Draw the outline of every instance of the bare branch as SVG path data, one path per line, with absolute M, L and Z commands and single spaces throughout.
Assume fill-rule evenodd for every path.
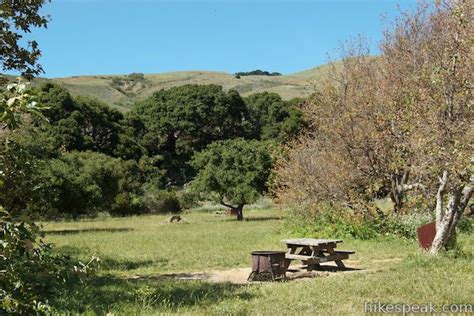
M 421 183 L 415 183 L 411 184 L 402 184 L 401 187 L 402 191 L 405 192 L 412 190 L 426 190 L 426 186 L 425 186 Z

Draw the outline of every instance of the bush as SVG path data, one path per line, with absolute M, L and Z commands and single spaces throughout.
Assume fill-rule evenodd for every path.
M 409 239 L 417 239 L 417 228 L 432 221 L 434 217 L 431 213 L 394 214 L 386 215 L 382 213 L 372 214 L 356 215 L 348 211 L 336 211 L 328 207 L 322 211 L 309 217 L 295 212 L 287 221 L 285 229 L 290 231 L 294 234 L 307 237 L 310 236 L 321 238 L 339 238 L 350 237 L 363 240 L 374 239 L 384 236 L 399 237 Z M 466 231 L 466 227 L 460 226 L 464 228 L 462 231 Z
M 143 206 L 147 209 L 147 213 L 156 214 L 179 213 L 181 210 L 179 199 L 174 191 L 158 190 L 154 188 L 149 188 L 151 189 L 147 190 L 142 199 Z
M 131 73 L 127 76 L 128 78 L 129 79 L 135 81 L 141 81 L 145 79 L 145 77 L 143 73 Z
M 59 158 L 50 160 L 43 168 L 39 176 L 41 180 L 40 182 L 45 184 L 43 188 L 44 192 L 43 197 L 42 209 L 45 213 L 52 210 L 58 213 L 76 218 L 82 215 L 93 215 L 100 211 L 108 211 L 113 203 L 119 191 L 120 165 L 120 160 L 101 154 L 93 152 L 74 152 L 65 154 Z
M 142 204 L 142 197 L 145 191 L 144 186 L 163 187 L 163 175 L 158 166 L 161 160 L 157 158 L 142 157 L 139 161 L 113 158 L 104 154 L 93 152 L 67 152 L 54 159 L 38 159 L 29 147 L 20 146 L 10 141 L 9 148 L 0 160 L 0 165 L 4 171 L 4 186 L 0 186 L 0 201 L 16 218 L 27 214 L 35 218 L 76 218 L 84 216 L 94 216 L 100 212 L 108 212 L 112 215 L 120 216 L 146 213 L 147 209 Z
M 88 264 L 72 261 L 69 257 L 52 252 L 50 245 L 43 243 L 39 238 L 39 228 L 33 224 L 23 223 L 14 223 L 7 212 L 0 209 L 0 314 L 16 314 L 37 315 L 50 314 L 53 310 L 48 301 L 66 292 L 84 281 L 86 276 L 93 270 L 97 259 L 93 258 Z
M 177 193 L 178 200 L 179 202 L 180 208 L 184 210 L 193 208 L 198 206 L 200 198 L 198 193 L 197 195 L 197 193 L 190 190 L 183 189 L 182 191 L 178 192 Z

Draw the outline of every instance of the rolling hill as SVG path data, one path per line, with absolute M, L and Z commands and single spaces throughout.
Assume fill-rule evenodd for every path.
M 212 84 L 221 85 L 225 90 L 234 89 L 244 96 L 254 93 L 265 91 L 278 93 L 285 99 L 291 99 L 297 97 L 305 97 L 311 94 L 321 78 L 327 75 L 331 68 L 329 64 L 326 64 L 304 71 L 288 75 L 278 76 L 242 76 L 238 79 L 232 74 L 223 72 L 201 71 L 188 71 L 154 74 L 105 75 L 83 76 L 77 76 L 49 79 L 40 78 L 34 79 L 33 85 L 49 82 L 54 82 L 68 89 L 71 94 L 94 97 L 122 111 L 127 111 L 136 101 L 150 96 L 153 92 L 187 84 Z M 14 76 L 6 76 L 13 80 Z
M 150 96 L 153 92 L 187 84 L 214 84 L 221 85 L 226 90 L 233 89 L 245 96 L 252 93 L 265 91 L 278 93 L 285 99 L 309 96 L 314 90 L 314 86 L 320 78 L 328 73 L 330 68 L 327 64 L 301 72 L 282 76 L 242 76 L 239 80 L 232 74 L 223 72 L 195 71 L 177 72 L 157 74 L 146 74 L 139 79 L 132 75 L 114 75 L 76 76 L 72 77 L 49 79 L 65 87 L 74 95 L 84 95 L 97 98 L 110 105 L 126 111 L 136 101 Z

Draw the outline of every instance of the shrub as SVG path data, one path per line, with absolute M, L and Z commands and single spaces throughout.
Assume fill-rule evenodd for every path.
M 93 152 L 74 152 L 67 153 L 57 159 L 49 160 L 47 165 L 44 166 L 39 176 L 44 184 L 43 205 L 42 204 L 43 211 L 53 210 L 71 217 L 76 218 L 81 215 L 92 215 L 100 211 L 104 211 L 109 210 L 115 199 L 119 190 L 120 167 L 120 160 L 101 154 Z
M 178 197 L 174 191 L 159 190 L 154 188 L 151 188 L 147 190 L 142 199 L 143 206 L 146 208 L 147 212 L 152 214 L 156 214 L 177 213 L 181 211 L 181 208 Z
M 197 195 L 197 193 L 190 190 L 183 189 L 182 191 L 176 193 L 179 201 L 180 208 L 184 210 L 193 208 L 198 206 L 200 198 L 198 193 Z
M 432 221 L 434 217 L 430 212 L 423 212 L 407 214 L 394 214 L 386 215 L 382 213 L 370 214 L 355 214 L 347 210 L 340 210 L 336 211 L 327 206 L 325 209 L 310 216 L 303 213 L 294 213 L 287 222 L 285 228 L 295 234 L 308 237 L 311 236 L 321 238 L 339 238 L 350 237 L 363 240 L 374 239 L 384 236 L 412 239 L 417 239 L 417 228 Z M 470 223 L 464 223 L 459 227 L 459 231 L 466 232 L 472 229 Z
M 142 73 L 131 73 L 128 75 L 128 79 L 135 81 L 140 81 L 145 79 L 144 74 Z
M 6 212 L 1 209 L 0 213 L 0 314 L 22 314 L 37 315 L 49 314 L 53 311 L 48 301 L 71 289 L 76 285 L 84 281 L 86 276 L 93 271 L 97 259 L 93 258 L 88 264 L 72 261 L 69 257 L 52 252 L 50 245 L 44 243 L 39 238 L 39 228 L 33 224 L 25 223 L 14 223 Z
M 142 197 L 144 193 L 144 186 L 163 187 L 163 175 L 158 166 L 161 160 L 155 157 L 143 157 L 138 161 L 115 158 L 96 152 L 67 152 L 52 159 L 38 158 L 35 150 L 13 142 L 9 142 L 8 150 L 4 150 L 5 154 L 0 158 L 0 165 L 4 171 L 4 186 L 0 186 L 0 201 L 16 218 L 27 214 L 36 218 L 59 218 L 64 217 L 77 218 L 83 216 L 94 216 L 100 212 L 108 212 L 113 215 L 144 214 L 148 210 L 142 204 Z

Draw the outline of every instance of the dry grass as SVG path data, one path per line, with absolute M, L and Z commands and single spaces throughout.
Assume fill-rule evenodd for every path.
M 235 78 L 232 74 L 222 72 L 200 71 L 188 71 L 145 75 L 145 86 L 141 86 L 136 89 L 133 89 L 133 93 L 129 94 L 121 92 L 113 86 L 112 79 L 115 78 L 125 77 L 120 75 L 114 76 L 105 75 L 87 76 L 79 76 L 51 79 L 53 81 L 62 85 L 68 89 L 73 95 L 84 95 L 94 97 L 112 106 L 117 107 L 122 110 L 126 110 L 133 102 L 150 96 L 153 92 L 187 84 L 214 84 L 223 86 L 226 90 L 233 89 L 245 96 L 252 93 L 265 91 L 278 93 L 285 99 L 291 99 L 297 97 L 305 97 L 311 94 L 314 90 L 314 86 L 322 76 L 327 76 L 330 67 L 327 64 L 301 72 L 283 76 L 243 76 L 239 79 Z

